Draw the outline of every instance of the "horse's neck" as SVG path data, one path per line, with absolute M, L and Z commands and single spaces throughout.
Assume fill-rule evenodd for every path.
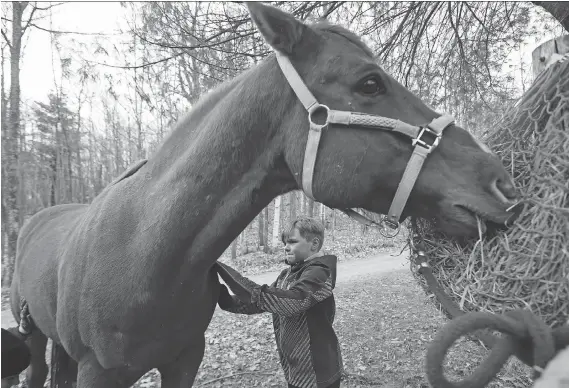
M 284 88 L 275 88 L 275 69 L 266 63 L 243 75 L 206 98 L 181 122 L 148 163 L 146 176 L 150 177 L 144 185 L 142 211 L 145 216 L 141 221 L 144 240 L 161 246 L 160 253 L 161 257 L 150 260 L 164 260 L 164 265 L 178 259 L 184 267 L 198 264 L 211 265 L 238 235 L 275 196 L 295 188 L 295 183 L 282 158 L 282 140 L 279 136 L 280 118 L 285 117 L 283 95 L 274 91 Z M 181 269 L 178 276 L 185 276 Z

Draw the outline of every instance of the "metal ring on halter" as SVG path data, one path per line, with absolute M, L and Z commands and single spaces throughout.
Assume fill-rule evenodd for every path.
M 315 129 L 320 130 L 328 126 L 330 117 L 330 111 L 329 107 L 323 104 L 315 103 L 317 104 L 312 105 L 308 110 L 308 118 L 310 125 L 311 129 Z M 312 116 L 315 112 L 316 112 L 321 108 L 323 108 L 326 112 L 326 119 L 324 124 L 319 124 L 313 121 Z
M 387 238 L 392 238 L 396 237 L 399 233 L 400 231 L 400 223 L 397 223 L 397 225 L 394 229 L 389 222 L 386 217 L 383 217 L 383 219 L 381 223 L 380 234 Z M 394 231 L 391 233 L 387 233 L 388 230 Z

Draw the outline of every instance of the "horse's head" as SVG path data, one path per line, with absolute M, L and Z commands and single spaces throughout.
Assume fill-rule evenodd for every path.
M 250 13 L 259 30 L 270 45 L 288 59 L 318 103 L 338 111 L 359 112 L 396 119 L 414 126 L 424 126 L 440 116 L 379 67 L 370 51 L 357 36 L 340 27 L 322 23 L 309 26 L 297 20 L 291 15 L 272 7 L 256 3 L 248 3 Z M 406 204 L 403 214 L 435 219 L 442 230 L 453 235 L 471 235 L 477 232 L 476 214 L 486 221 L 502 224 L 512 215 L 507 212 L 517 195 L 511 179 L 498 158 L 464 129 L 452 124 L 445 128 L 437 147 L 427 156 Z M 330 125 L 322 131 L 311 185 L 315 199 L 332 207 L 358 207 L 381 213 L 387 213 L 414 149 L 410 137 L 385 129 Z M 299 185 L 303 187 L 303 165 L 309 128 L 306 108 L 291 90 L 288 81 L 281 95 L 289 101 L 290 109 L 282 125 L 283 151 L 286 163 Z M 314 122 L 326 118 L 325 108 L 313 112 Z

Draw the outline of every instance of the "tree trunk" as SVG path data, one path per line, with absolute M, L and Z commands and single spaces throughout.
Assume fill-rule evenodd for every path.
M 85 184 L 83 174 L 83 169 L 81 157 L 81 100 L 79 100 L 79 105 L 77 115 L 77 128 L 76 149 L 77 173 L 77 191 L 78 189 L 77 201 L 81 203 L 85 203 L 86 201 Z
M 540 6 L 553 16 L 564 28 L 569 33 L 569 3 L 564 1 L 532 1 L 533 4 Z
M 310 198 L 308 200 L 308 216 L 310 217 L 314 217 L 314 200 Z
M 331 233 L 332 241 L 335 241 L 336 220 L 336 210 L 334 209 L 332 209 L 332 220 L 331 225 L 332 229 Z
M 9 117 L 8 124 L 9 126 L 7 148 L 8 153 L 7 158 L 7 185 L 6 208 L 8 221 L 6 225 L 8 230 L 6 231 L 7 239 L 7 254 L 3 277 L 3 285 L 11 284 L 16 250 L 16 244 L 20 226 L 19 221 L 20 216 L 18 206 L 18 191 L 20 187 L 18 166 L 19 162 L 20 116 L 20 62 L 22 37 L 24 32 L 22 24 L 22 16 L 28 4 L 27 2 L 12 2 L 12 39 L 10 47 L 10 70 Z
M 0 166 L 1 170 L 1 189 L 3 193 L 8 193 L 6 184 L 7 180 L 6 166 L 9 164 L 6 157 L 9 153 L 6 146 L 9 145 L 9 127 L 7 121 L 7 111 L 8 103 L 5 91 L 5 84 L 4 71 L 0 72 L 1 94 L 1 105 L 0 112 L 1 136 L 2 140 L 0 145 L 1 147 L 1 162 Z M 1 258 L 3 264 L 7 250 L 7 241 L 9 226 L 8 218 L 5 203 L 5 196 L 2 196 L 1 213 Z M 5 59 L 4 52 L 2 48 L 1 57 L 1 66 L 4 70 Z
M 263 232 L 264 238 L 264 242 L 265 242 L 263 251 L 268 254 L 269 250 L 268 236 L 269 234 L 269 206 L 266 206 L 264 210 L 264 223 L 263 227 L 264 231 Z
M 258 250 L 265 250 L 264 230 L 265 230 L 264 223 L 264 210 L 263 210 L 259 213 L 258 218 L 258 238 L 259 236 L 258 245 Z
M 279 235 L 279 243 L 280 241 L 280 230 L 282 230 L 282 228 L 286 221 L 287 215 L 287 209 L 286 204 L 288 196 L 282 195 L 281 196 L 280 216 Z
M 274 207 L 273 230 L 271 243 L 272 251 L 276 249 L 279 243 L 280 220 L 282 196 L 277 196 L 274 201 Z
M 239 242 L 241 248 L 240 251 L 240 255 L 244 255 L 248 253 L 248 247 L 247 240 L 248 228 L 245 228 L 240 235 Z
M 293 191 L 289 193 L 290 199 L 289 201 L 290 205 L 290 209 L 289 207 L 290 215 L 290 223 L 294 221 L 296 217 L 296 210 L 297 196 L 297 192 L 295 191 Z
M 237 250 L 237 246 L 238 238 L 235 238 L 232 243 L 231 246 L 231 260 L 234 265 L 236 264 Z

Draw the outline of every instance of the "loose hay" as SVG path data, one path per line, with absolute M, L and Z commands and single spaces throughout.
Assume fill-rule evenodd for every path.
M 523 196 L 525 205 L 524 211 L 511 229 L 492 238 L 464 241 L 452 240 L 437 231 L 431 223 L 421 220 L 413 225 L 410 232 L 411 238 L 416 241 L 423 237 L 434 275 L 451 298 L 458 303 L 463 311 L 485 311 L 501 313 L 517 308 L 526 308 L 537 314 L 548 324 L 555 327 L 568 322 L 569 308 L 569 54 L 563 60 L 551 66 L 539 76 L 532 86 L 516 104 L 508 110 L 494 131 L 487 136 L 486 142 L 499 156 L 512 175 Z M 425 280 L 413 269 L 414 276 L 426 288 Z

